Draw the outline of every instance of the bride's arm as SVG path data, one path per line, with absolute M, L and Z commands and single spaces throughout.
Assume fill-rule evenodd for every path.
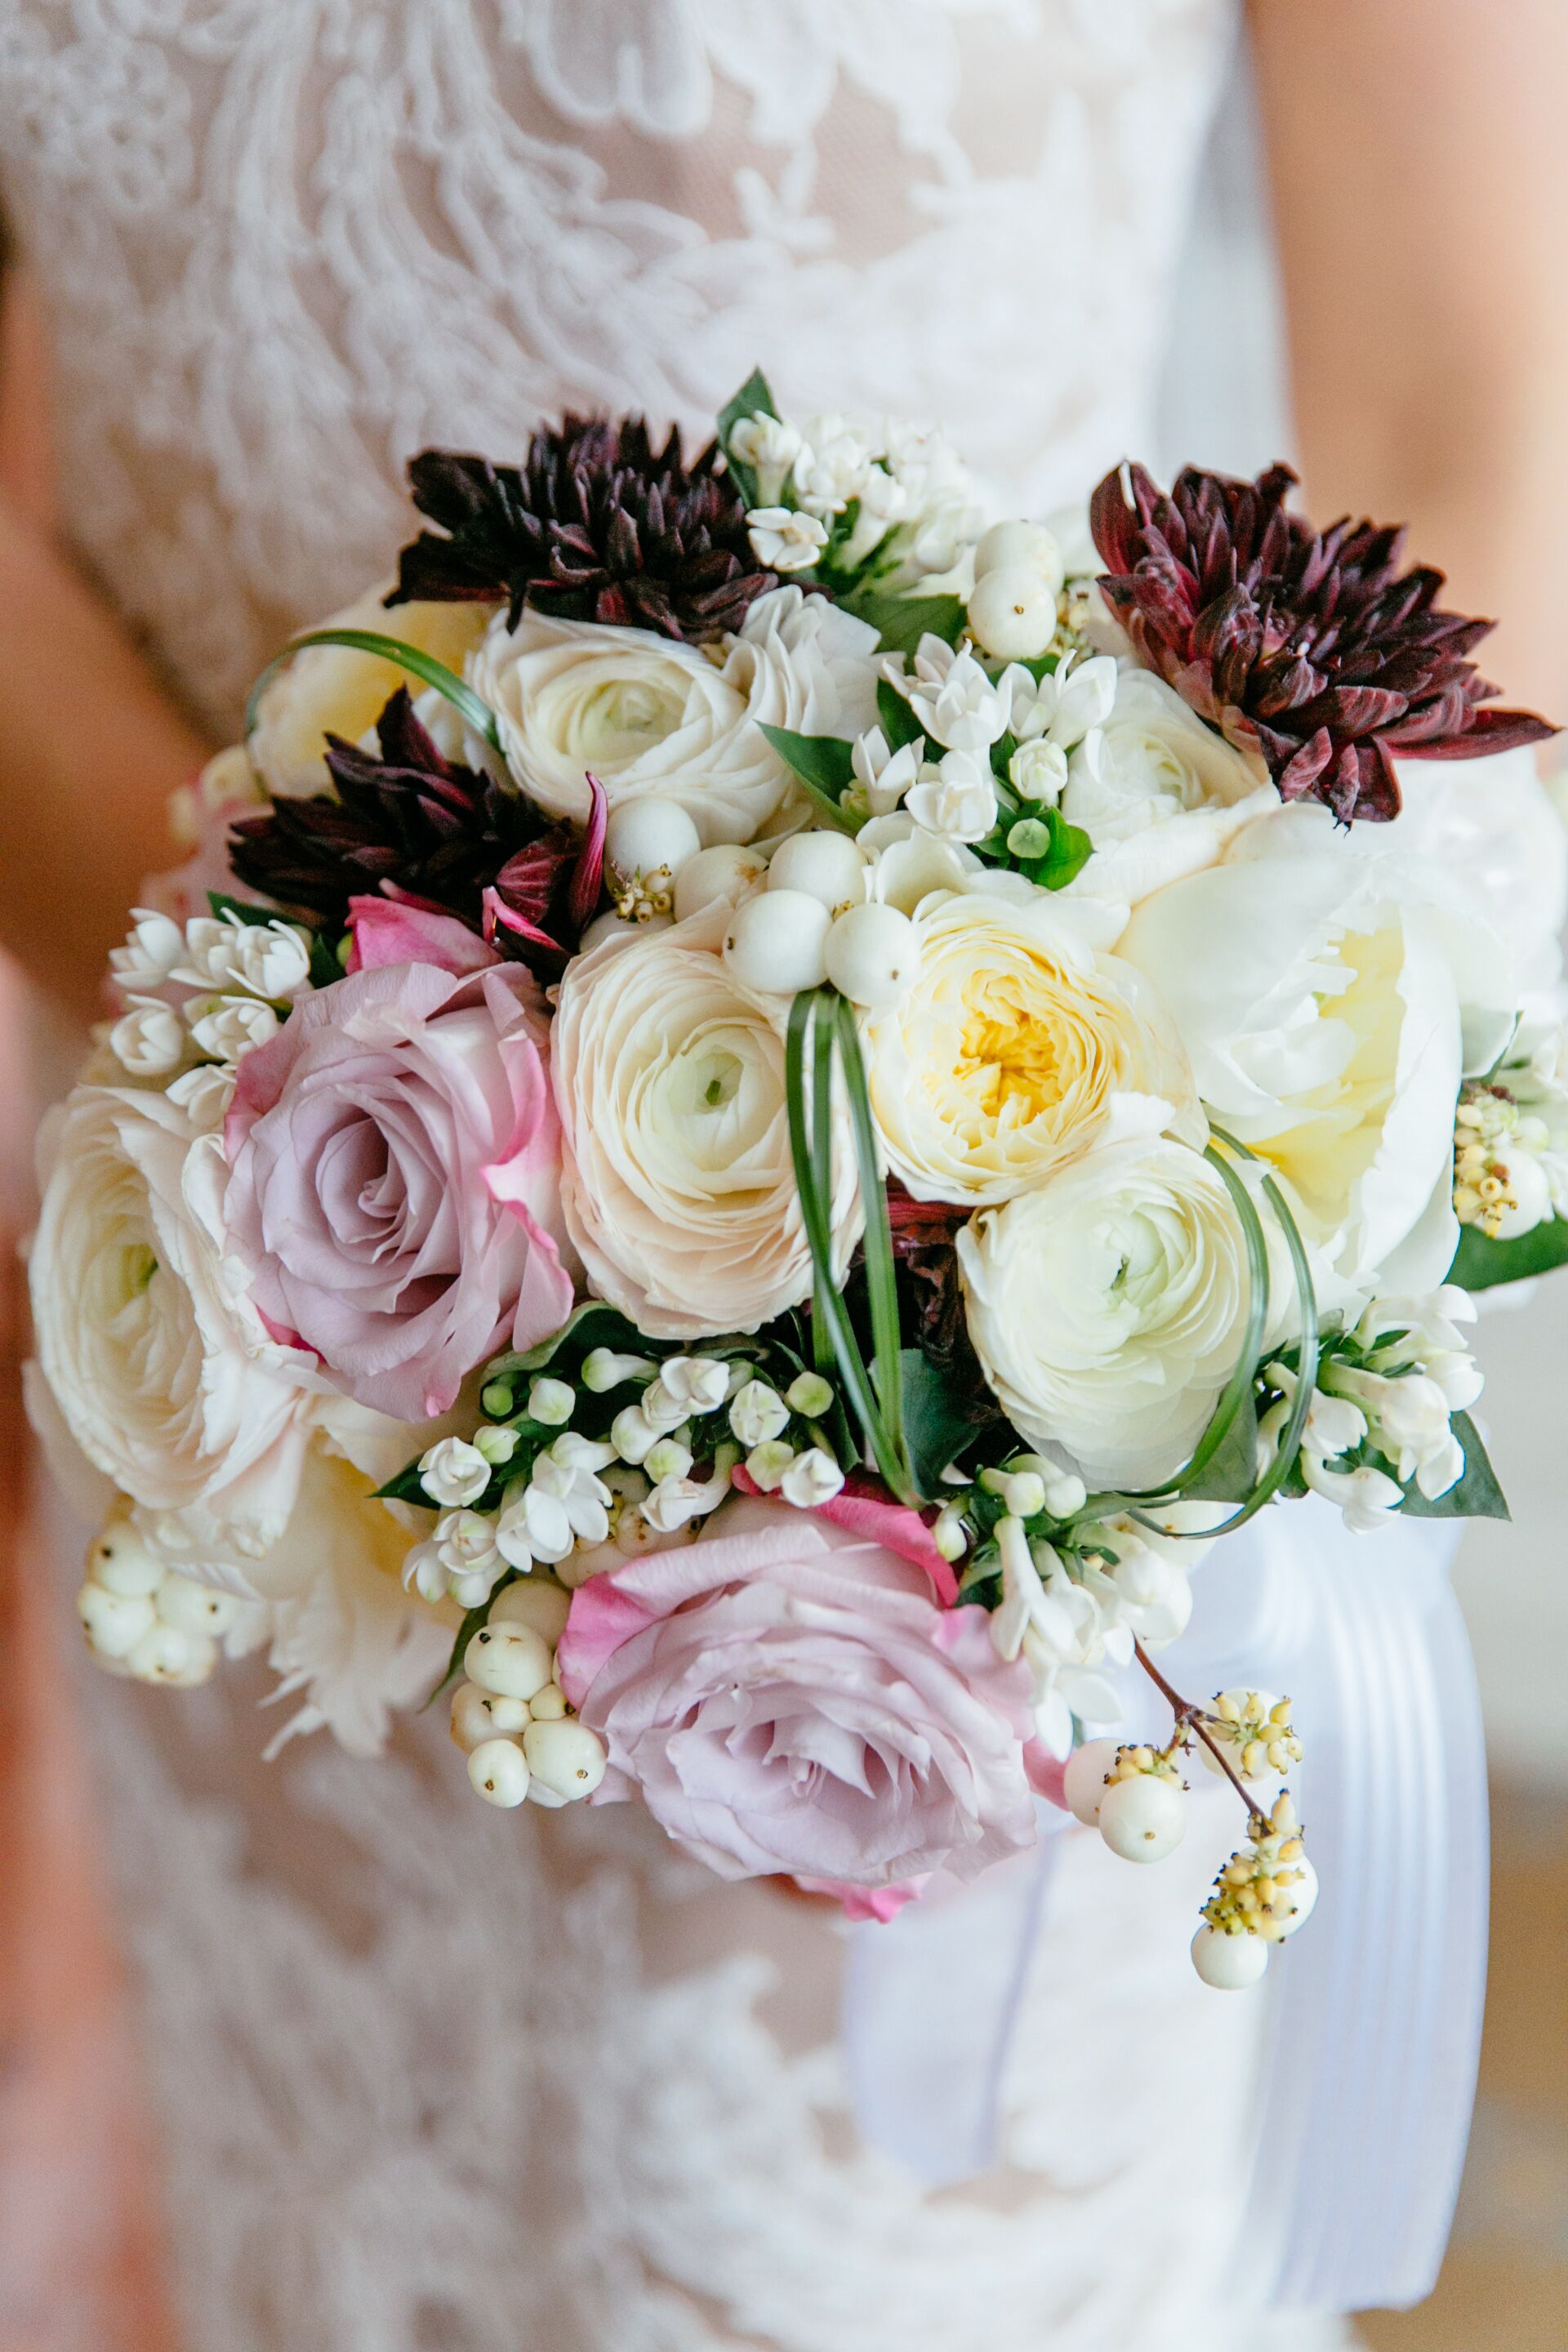
M 1561 712 L 1568 699 L 1568 579 L 1558 545 L 1568 506 L 1568 157 L 1562 120 L 1568 79 L 1568 5 L 1553 0 L 1252 0 L 1252 25 L 1286 293 L 1299 441 L 1312 512 L 1321 518 L 1348 509 L 1410 520 L 1414 554 L 1441 562 L 1459 607 L 1504 616 L 1481 661 L 1514 698 Z
M 162 694 L 130 640 L 76 569 L 55 528 L 48 461 L 46 349 L 30 289 L 20 272 L 0 278 L 0 941 L 37 980 L 87 1018 L 101 1011 L 99 988 L 109 948 L 125 935 L 127 901 L 140 876 L 175 862 L 164 814 L 169 793 L 197 769 L 210 748 Z

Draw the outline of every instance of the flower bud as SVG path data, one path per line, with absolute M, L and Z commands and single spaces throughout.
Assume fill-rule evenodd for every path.
M 794 1412 L 807 1420 L 817 1420 L 830 1411 L 834 1402 L 834 1391 L 829 1382 L 818 1372 L 804 1371 L 796 1377 L 785 1391 L 785 1400 Z
M 575 1402 L 574 1391 L 568 1383 L 550 1377 L 534 1379 L 529 1389 L 527 1409 L 529 1417 L 548 1426 L 563 1427 L 571 1420 Z

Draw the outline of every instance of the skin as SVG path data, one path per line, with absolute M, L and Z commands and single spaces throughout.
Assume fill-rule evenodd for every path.
M 1485 652 L 1488 669 L 1512 698 L 1552 713 L 1568 706 L 1568 576 L 1552 543 L 1568 481 L 1568 277 L 1557 226 L 1568 215 L 1568 152 L 1558 118 L 1568 75 L 1568 12 L 1559 0 L 1252 0 L 1251 24 L 1286 296 L 1295 407 L 1309 511 L 1407 518 L 1414 557 L 1439 551 L 1459 608 L 1507 616 Z M 141 875 L 172 862 L 163 804 L 212 748 L 159 686 L 128 635 L 76 566 L 56 522 L 49 461 L 47 343 L 37 289 L 13 269 L 0 308 L 0 938 L 25 968 L 86 1019 L 99 1012 L 100 975 Z

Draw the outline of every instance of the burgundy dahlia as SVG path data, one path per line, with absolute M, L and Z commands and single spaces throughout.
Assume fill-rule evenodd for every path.
M 426 449 L 407 468 L 415 505 L 440 530 L 423 532 L 401 552 L 398 584 L 386 602 L 509 599 L 512 626 L 524 605 L 557 617 L 644 627 L 671 637 L 702 641 L 738 628 L 753 599 L 777 584 L 775 574 L 758 569 L 748 538 L 743 500 L 731 479 L 716 469 L 718 445 L 710 443 L 688 467 L 678 428 L 657 451 L 643 421 L 584 418 L 568 414 L 562 427 L 536 432 L 522 466 L 497 466 L 477 456 Z
M 339 926 L 346 920 L 350 897 L 391 888 L 438 906 L 479 928 L 487 888 L 515 876 L 519 908 L 540 925 L 555 910 L 552 902 L 568 886 L 577 844 L 566 828 L 549 824 L 534 804 L 489 774 L 447 760 L 416 716 L 406 689 L 396 691 L 377 722 L 379 755 L 330 735 L 326 760 L 337 793 L 279 799 L 264 814 L 238 821 L 229 835 L 230 865 L 239 880 L 289 908 Z
M 1555 730 L 1533 713 L 1484 707 L 1498 691 L 1465 656 L 1493 625 L 1440 610 L 1435 603 L 1445 575 L 1426 566 L 1400 570 L 1404 531 L 1342 519 L 1320 534 L 1284 506 L 1296 475 L 1281 464 L 1250 482 L 1185 467 L 1167 497 L 1142 467 L 1130 465 L 1106 475 L 1091 500 L 1092 533 L 1108 572 L 1099 583 L 1142 659 L 1238 748 L 1259 751 L 1284 801 L 1316 798 L 1342 820 L 1391 820 L 1401 807 L 1394 758 L 1469 758 L 1545 739 Z

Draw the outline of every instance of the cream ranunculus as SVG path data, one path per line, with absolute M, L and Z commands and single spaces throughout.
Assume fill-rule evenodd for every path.
M 1007 1201 L 1101 1140 L 1170 1128 L 1198 1142 L 1204 1132 L 1187 1060 L 1155 993 L 1135 970 L 1100 947 L 1116 927 L 1107 909 L 1037 891 L 1018 877 L 986 876 L 962 889 L 932 892 L 915 911 L 920 965 L 913 982 L 895 1006 L 869 1014 L 865 1026 L 872 1107 L 891 1169 L 916 1198 L 987 1206 Z
M 809 1296 L 812 1276 L 793 1171 L 786 1122 L 785 1034 L 789 1000 L 753 994 L 736 982 L 718 952 L 731 910 L 722 905 L 674 928 L 603 945 L 568 967 L 552 1034 L 551 1070 L 565 1141 L 563 1194 L 568 1228 L 595 1290 L 654 1338 L 689 1338 L 728 1330 L 751 1330 Z M 837 1270 L 846 1271 L 861 1221 L 846 1110 L 836 1103 L 832 1226 Z
M 1032 1190 L 976 1217 L 956 1237 L 969 1331 L 990 1383 L 1016 1427 L 1034 1444 L 1063 1447 L 1090 1486 L 1149 1487 L 1182 1467 L 1204 1430 L 1244 1341 L 1250 1298 L 1246 1244 L 1238 1216 L 1220 1177 L 1194 1149 L 1157 1136 L 1093 1150 Z
M 402 687 L 417 693 L 419 684 L 395 663 L 345 646 L 308 647 L 278 671 L 264 688 L 248 745 L 250 759 L 270 794 L 276 797 L 307 796 L 331 789 L 323 751 L 328 731 L 355 742 L 373 727 L 388 699 Z M 431 655 L 460 676 L 466 659 L 483 636 L 493 607 L 484 604 L 416 601 L 386 609 L 380 586 L 315 627 L 351 628 L 394 636 Z
M 1237 831 L 1279 803 L 1261 762 L 1239 752 L 1200 719 L 1174 690 L 1150 671 L 1125 666 L 1119 674 L 1110 714 L 1071 751 L 1059 804 L 1065 817 L 1089 833 L 1096 853 L 1070 887 L 1074 894 L 1134 905 L 1155 888 L 1215 863 Z
M 1458 1237 L 1451 1204 L 1453 1124 L 1461 1076 L 1489 1067 L 1510 1034 L 1516 998 L 1510 953 L 1441 872 L 1360 837 L 1338 835 L 1326 810 L 1293 808 L 1270 814 L 1240 835 L 1224 863 L 1159 891 L 1135 909 L 1118 950 L 1154 981 L 1182 1033 L 1206 1109 L 1287 1179 L 1308 1238 L 1346 1284 L 1429 1290 L 1443 1279 Z
M 468 667 L 470 683 L 498 716 L 508 765 L 522 788 L 554 814 L 582 823 L 589 813 L 588 771 L 599 778 L 612 810 L 644 794 L 675 802 L 690 814 L 704 845 L 751 841 L 796 797 L 790 774 L 752 719 L 795 725 L 779 677 L 788 656 L 780 635 L 760 626 L 757 640 L 731 639 L 722 667 L 701 648 L 641 629 L 557 620 L 525 611 L 513 631 L 499 614 Z M 830 673 L 808 635 L 802 661 L 821 669 L 824 698 L 833 700 Z
M 89 1459 L 134 1501 L 145 1532 L 175 1558 L 228 1549 L 258 1559 L 280 1533 L 295 1501 L 312 1400 L 304 1358 L 272 1340 L 238 1290 L 226 1252 L 222 1202 L 226 1175 L 217 1136 L 193 1137 L 183 1113 L 153 1091 L 80 1087 L 46 1126 L 39 1151 L 43 1202 L 29 1266 L 39 1363 L 68 1427 Z

